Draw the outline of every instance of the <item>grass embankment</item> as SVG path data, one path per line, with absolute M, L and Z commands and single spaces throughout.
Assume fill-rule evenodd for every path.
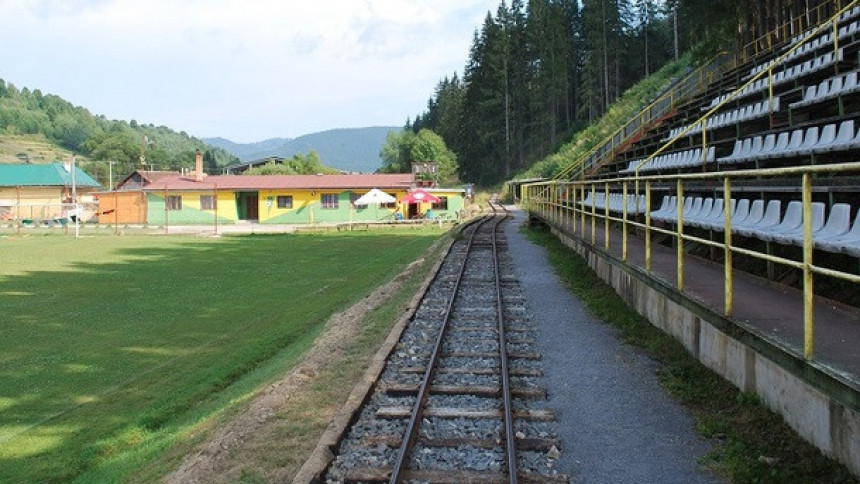
M 50 163 L 56 161 L 69 161 L 73 153 L 63 148 L 59 147 L 44 136 L 40 134 L 18 135 L 0 134 L 0 163 L 12 163 L 16 164 L 23 163 L 27 160 L 31 163 Z M 84 160 L 80 156 L 79 161 Z
M 669 62 L 655 73 L 639 82 L 623 93 L 604 115 L 585 128 L 575 134 L 570 141 L 562 146 L 558 151 L 535 163 L 528 170 L 514 178 L 552 177 L 608 138 L 654 100 L 674 80 L 684 76 L 686 69 L 692 65 L 692 55 L 688 53 L 678 60 Z
M 227 237 L 215 240 L 186 237 L 96 237 L 78 240 L 48 236 L 0 238 L 3 261 L 0 273 L 0 419 L 0 482 L 121 481 L 189 436 L 191 430 L 248 401 L 260 387 L 288 369 L 312 343 L 330 314 L 369 294 L 375 286 L 391 278 L 437 239 L 440 231 L 430 228 L 401 233 L 357 233 L 325 235 Z
M 822 455 L 820 451 L 796 435 L 780 417 L 767 409 L 754 394 L 741 392 L 690 356 L 679 342 L 658 329 L 625 304 L 612 288 L 599 279 L 582 258 L 565 246 L 544 227 L 534 226 L 526 232 L 531 240 L 545 247 L 556 271 L 569 288 L 582 300 L 594 315 L 617 328 L 625 342 L 644 349 L 662 365 L 659 374 L 660 380 L 668 391 L 692 412 L 697 422 L 698 431 L 714 443 L 715 449 L 703 463 L 735 482 L 777 483 L 794 482 L 848 483 L 857 481 L 845 467 Z

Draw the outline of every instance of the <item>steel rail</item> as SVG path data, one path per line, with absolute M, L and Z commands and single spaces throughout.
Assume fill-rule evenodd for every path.
M 390 484 L 396 484 L 401 483 L 408 463 L 408 459 L 416 442 L 420 424 L 423 419 L 424 410 L 430 394 L 430 385 L 435 377 L 438 366 L 438 361 L 442 352 L 444 339 L 448 329 L 455 300 L 460 288 L 470 254 L 477 234 L 481 227 L 489 221 L 496 218 L 493 214 L 480 219 L 469 239 L 465 255 L 453 288 L 444 314 L 442 326 L 437 337 L 435 346 L 431 355 L 428 366 L 419 389 L 416 401 L 411 413 L 407 428 L 396 458 L 389 481 Z
M 507 462 L 508 475 L 510 484 L 517 484 L 517 464 L 515 438 L 515 432 L 513 424 L 511 390 L 508 366 L 504 311 L 503 304 L 498 253 L 497 228 L 500 222 L 497 222 L 493 228 L 492 237 L 494 270 L 497 305 L 496 306 L 498 335 L 499 339 L 502 388 Z M 504 214 L 503 221 L 508 215 L 503 206 L 499 205 Z M 490 203 L 495 213 L 495 206 L 497 202 L 497 198 Z

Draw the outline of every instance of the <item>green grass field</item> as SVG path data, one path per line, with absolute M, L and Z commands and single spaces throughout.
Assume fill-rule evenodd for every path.
M 120 480 L 171 445 L 191 425 L 241 403 L 268 380 L 286 371 L 311 343 L 330 314 L 367 295 L 375 286 L 390 279 L 438 238 L 440 231 L 431 228 L 402 232 L 230 237 L 216 239 L 170 236 L 101 236 L 78 239 L 56 236 L 0 237 L 0 450 L 0 482 L 48 482 Z

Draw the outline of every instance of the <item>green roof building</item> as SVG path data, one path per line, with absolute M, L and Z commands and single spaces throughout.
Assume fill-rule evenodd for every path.
M 72 183 L 71 174 L 60 161 L 49 164 L 0 164 L 0 187 L 47 187 L 51 186 L 62 187 L 71 187 Z M 75 184 L 79 187 L 100 187 L 99 183 L 77 166 L 75 172 Z
M 68 216 L 70 208 L 69 204 L 72 200 L 72 177 L 70 171 L 66 169 L 63 163 L 55 162 L 50 164 L 0 164 L 0 222 L 17 220 L 46 221 Z M 75 173 L 75 186 L 79 203 L 95 206 L 92 193 L 100 187 L 99 183 L 84 171 L 76 166 Z

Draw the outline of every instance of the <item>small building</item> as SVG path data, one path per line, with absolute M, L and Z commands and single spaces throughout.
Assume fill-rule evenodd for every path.
M 147 196 L 143 189 L 164 178 L 181 176 L 178 171 L 155 171 L 137 170 L 118 183 L 115 190 L 108 192 L 102 192 L 97 194 L 99 201 L 99 223 L 120 224 L 146 224 L 148 219 L 147 210 Z
M 397 202 L 379 206 L 355 206 L 353 202 L 375 187 L 400 200 L 416 185 L 412 173 L 391 174 L 317 175 L 221 175 L 207 176 L 202 173 L 202 161 L 198 155 L 196 170 L 186 175 L 175 172 L 136 172 L 118 184 L 116 191 L 99 193 L 99 212 L 103 214 L 102 223 L 133 223 L 157 225 L 227 224 L 249 222 L 272 224 L 306 224 L 385 220 L 430 214 L 434 218 L 456 218 L 458 212 L 464 208 L 463 189 L 430 189 L 441 201 L 437 204 L 402 204 Z
M 282 165 L 290 159 L 282 157 L 272 156 L 265 158 L 245 162 L 241 162 L 226 166 L 224 169 L 225 174 L 237 174 L 245 172 L 249 169 L 259 167 L 269 164 Z
M 439 165 L 435 162 L 413 162 L 411 165 L 411 171 L 418 187 L 433 188 L 438 185 L 439 171 Z
M 47 164 L 0 164 L 0 220 L 50 220 L 67 216 L 68 204 L 72 202 L 72 180 L 71 167 L 59 162 Z M 94 201 L 92 195 L 100 186 L 98 182 L 80 168 L 75 166 L 74 185 L 79 202 L 86 203 Z

